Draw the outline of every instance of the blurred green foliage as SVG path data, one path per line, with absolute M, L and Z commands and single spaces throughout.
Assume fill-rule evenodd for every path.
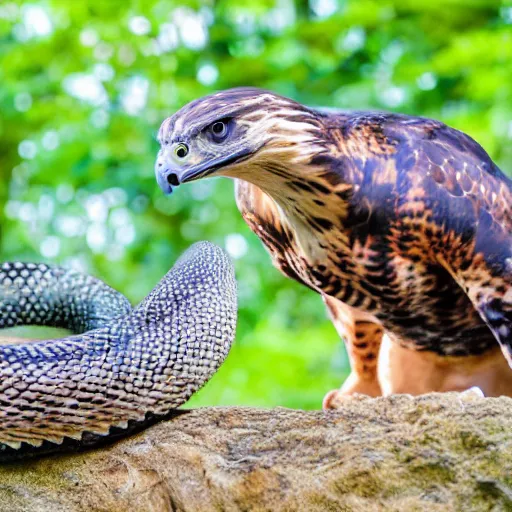
M 180 252 L 195 240 L 208 239 L 226 247 L 236 260 L 240 291 L 240 314 L 237 341 L 224 367 L 191 404 L 280 405 L 307 408 L 319 407 L 324 393 L 339 385 L 348 372 L 346 355 L 317 295 L 284 278 L 273 268 L 260 242 L 248 230 L 235 207 L 231 181 L 214 179 L 189 185 L 165 198 L 155 184 L 153 168 L 157 146 L 155 138 L 160 122 L 190 100 L 219 89 L 242 85 L 266 87 L 307 104 L 345 108 L 391 110 L 437 118 L 474 136 L 506 171 L 512 168 L 512 3 L 489 0 L 268 0 L 171 1 L 46 0 L 19 3 L 3 0 L 0 6 L 0 214 L 2 259 L 47 260 L 93 272 L 138 302 L 170 267 Z

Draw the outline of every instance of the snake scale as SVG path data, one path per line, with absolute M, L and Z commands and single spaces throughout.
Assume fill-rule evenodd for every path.
M 132 308 L 126 298 L 99 280 L 73 271 L 41 264 L 5 263 L 0 266 L 0 328 L 26 324 L 45 325 L 68 328 L 76 334 L 64 338 L 19 344 L 0 345 L 0 462 L 51 452 L 94 445 L 141 428 L 164 416 L 183 403 L 210 378 L 227 356 L 235 333 L 237 306 L 235 277 L 231 262 L 220 248 L 207 242 L 200 242 L 188 249 L 160 282 L 138 306 Z

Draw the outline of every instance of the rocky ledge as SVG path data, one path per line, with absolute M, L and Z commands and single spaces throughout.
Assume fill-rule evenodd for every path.
M 132 437 L 93 451 L 55 456 L 0 466 L 0 511 L 155 511 L 260 510 L 429 511 L 512 510 L 512 398 L 481 398 L 473 394 L 446 393 L 414 397 L 403 395 L 375 399 L 359 397 L 346 401 L 340 411 L 302 411 L 279 408 L 270 410 L 236 407 L 216 407 L 184 411 Z

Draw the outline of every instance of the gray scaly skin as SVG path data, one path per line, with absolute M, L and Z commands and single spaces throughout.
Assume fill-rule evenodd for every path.
M 127 298 L 98 279 L 72 270 L 41 264 L 14 262 L 5 262 L 0 265 L 0 327 L 5 328 L 23 325 L 40 325 L 65 328 L 75 333 L 81 333 L 102 327 L 118 316 L 127 315 L 132 309 Z
M 96 279 L 74 272 L 42 265 L 14 263 L 4 264 L 0 271 L 0 327 L 24 324 L 55 325 L 77 331 L 91 329 L 84 333 L 60 339 L 0 346 L 0 462 L 71 448 L 88 446 L 126 434 L 160 418 L 182 404 L 213 375 L 227 355 L 234 337 L 236 322 L 236 286 L 232 264 L 221 249 L 207 242 L 200 242 L 189 249 L 140 305 L 132 310 L 126 298 Z

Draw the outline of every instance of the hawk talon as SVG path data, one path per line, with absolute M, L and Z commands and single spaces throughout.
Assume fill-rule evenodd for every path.
M 476 386 L 472 386 L 472 387 L 462 392 L 461 391 L 461 396 L 466 397 L 472 397 L 485 398 L 485 397 L 484 393 L 480 387 Z

